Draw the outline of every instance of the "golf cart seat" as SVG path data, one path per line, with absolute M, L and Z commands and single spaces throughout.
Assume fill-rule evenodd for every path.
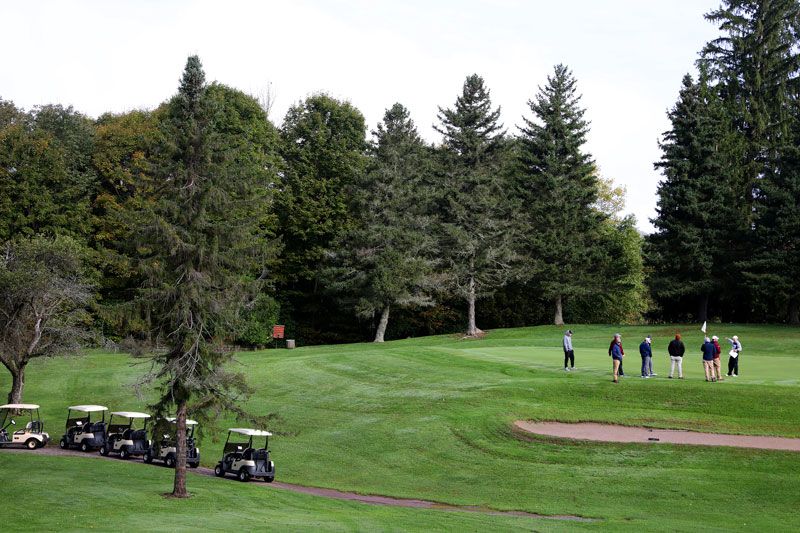
M 244 460 L 252 460 L 253 458 L 253 452 L 254 452 L 253 448 L 248 448 L 244 451 L 242 456 Z

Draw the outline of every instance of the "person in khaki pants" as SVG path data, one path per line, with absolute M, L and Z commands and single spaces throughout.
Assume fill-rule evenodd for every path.
M 716 352 L 716 349 L 709 338 L 705 337 L 701 350 L 703 359 L 703 364 L 706 380 L 707 381 L 716 381 L 714 371 L 714 356 Z
M 712 336 L 711 339 L 716 351 L 713 362 L 716 375 L 716 381 L 722 381 L 723 379 L 721 372 L 721 362 L 720 358 L 721 352 L 721 348 L 719 344 L 719 337 L 715 336 Z

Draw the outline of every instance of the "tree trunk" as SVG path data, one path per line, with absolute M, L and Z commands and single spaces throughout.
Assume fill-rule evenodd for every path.
M 24 385 L 24 380 L 25 366 L 21 365 L 15 370 L 11 370 L 12 378 L 12 387 L 8 397 L 8 403 L 22 403 L 22 392 Z
M 176 420 L 176 461 L 174 481 L 174 486 L 172 496 L 179 498 L 188 498 L 189 495 L 186 489 L 186 451 L 187 447 L 186 430 L 186 402 L 179 402 Z
M 388 322 L 390 310 L 390 306 L 391 305 L 387 304 L 384 309 L 382 313 L 381 317 L 376 333 L 374 341 L 376 343 L 384 343 L 384 337 Z
M 476 327 L 475 304 L 475 286 L 474 277 L 470 276 L 468 299 L 468 325 L 466 334 L 469 336 L 476 336 L 483 332 Z
M 562 295 L 557 295 L 555 301 L 555 308 L 554 325 L 560 326 L 564 324 L 562 312 Z
M 800 299 L 796 296 L 791 298 L 789 305 L 790 306 L 789 315 L 789 323 L 792 325 L 800 325 Z
M 698 298 L 697 321 L 700 322 L 707 322 L 708 318 L 708 306 L 709 298 L 708 294 L 703 294 Z

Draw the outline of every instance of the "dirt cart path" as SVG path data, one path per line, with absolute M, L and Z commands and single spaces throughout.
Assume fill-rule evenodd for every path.
M 735 435 L 704 433 L 684 430 L 650 429 L 598 423 L 571 423 L 515 421 L 515 427 L 534 434 L 582 440 L 617 442 L 671 443 L 699 445 L 728 446 L 763 449 L 800 451 L 800 439 L 795 438 Z
M 269 487 L 317 496 L 357 502 L 373 505 L 378 505 L 422 509 L 478 513 L 494 515 L 517 516 L 545 519 L 581 521 L 596 521 L 593 519 L 570 515 L 542 515 L 520 511 L 501 511 L 485 507 L 471 506 L 455 506 L 426 500 L 408 499 L 400 499 L 377 495 L 365 495 L 356 493 L 277 482 L 267 483 L 253 478 L 250 482 L 254 482 L 265 487 Z M 119 461 L 118 457 L 105 457 L 96 452 L 86 453 L 74 450 L 63 450 L 56 446 L 48 446 L 34 451 L 17 448 L 0 448 L 0 452 L 35 454 L 54 456 L 67 456 Z M 201 475 L 208 477 L 216 477 L 212 469 L 204 467 L 199 467 L 195 469 L 187 468 L 187 473 Z M 161 464 L 147 465 L 136 458 L 128 462 L 140 463 L 145 466 L 168 468 Z M 226 478 L 232 482 L 234 478 L 230 475 Z

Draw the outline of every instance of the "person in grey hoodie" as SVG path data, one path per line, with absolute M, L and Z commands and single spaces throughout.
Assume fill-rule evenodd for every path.
M 574 364 L 574 352 L 571 340 L 571 337 L 573 333 L 571 330 L 567 330 L 566 334 L 564 335 L 562 343 L 565 356 L 564 363 L 565 367 L 565 371 L 570 371 L 570 366 L 573 371 L 575 369 Z

